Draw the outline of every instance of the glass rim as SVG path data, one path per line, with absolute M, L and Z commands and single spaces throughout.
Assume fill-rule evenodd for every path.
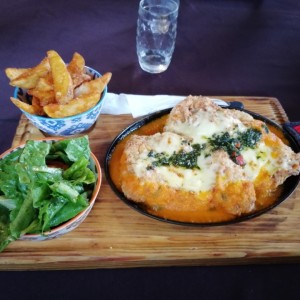
M 163 4 L 167 7 L 170 8 L 170 11 L 166 13 L 162 14 L 166 16 L 176 13 L 179 9 L 179 1 L 171 0 L 141 0 L 139 4 L 139 8 L 144 11 L 152 14 L 157 15 L 157 13 L 154 13 L 147 9 L 150 5 L 159 4 Z M 173 7 L 168 6 L 171 4 Z

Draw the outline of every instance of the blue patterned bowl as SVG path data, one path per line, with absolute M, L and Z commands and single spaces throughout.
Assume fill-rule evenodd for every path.
M 80 114 L 63 118 L 52 118 L 34 115 L 28 113 L 23 110 L 21 110 L 24 115 L 40 130 L 48 135 L 53 136 L 66 136 L 75 135 L 83 132 L 87 130 L 95 123 L 98 118 L 100 114 L 104 99 L 106 95 L 107 91 L 107 87 L 103 90 L 101 97 L 96 105 L 90 109 Z M 24 102 L 28 103 L 28 97 L 31 97 L 27 94 L 26 90 L 16 87 L 14 91 L 14 97 Z M 86 66 L 85 68 L 86 74 L 92 75 L 93 78 L 98 78 L 102 75 L 95 70 L 91 68 Z

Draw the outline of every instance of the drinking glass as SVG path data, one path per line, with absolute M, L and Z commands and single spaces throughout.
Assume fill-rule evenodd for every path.
M 145 71 L 151 73 L 161 73 L 167 69 L 171 61 L 172 55 L 174 51 L 177 31 L 177 21 L 179 0 L 141 0 L 139 5 L 137 25 L 137 34 L 136 38 L 137 54 L 140 66 Z

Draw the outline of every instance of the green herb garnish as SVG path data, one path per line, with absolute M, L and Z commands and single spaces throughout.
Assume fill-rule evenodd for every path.
M 236 164 L 243 166 L 245 163 L 241 153 L 242 150 L 249 148 L 254 148 L 261 138 L 262 134 L 258 129 L 250 128 L 243 132 L 237 131 L 232 135 L 227 132 L 215 135 L 208 139 L 208 143 L 204 144 L 191 144 L 192 150 L 187 152 L 181 149 L 181 150 L 170 155 L 169 155 L 164 152 L 158 153 L 152 150 L 148 153 L 148 157 L 155 158 L 147 168 L 149 170 L 162 166 L 170 166 L 181 167 L 189 169 L 200 169 L 197 163 L 198 158 L 205 149 L 204 157 L 208 157 L 213 152 L 219 150 L 224 150 Z M 183 142 L 183 143 L 190 144 L 187 142 Z
M 219 135 L 214 135 L 209 139 L 209 143 L 211 146 L 213 151 L 219 150 L 221 149 L 228 153 L 231 159 L 236 163 L 240 165 L 244 165 L 245 163 L 241 154 L 241 151 L 248 148 L 254 148 L 261 138 L 262 134 L 259 130 L 250 128 L 243 132 L 237 131 L 235 135 L 231 135 L 227 132 L 223 133 Z
M 152 169 L 156 167 L 163 166 L 168 166 L 183 167 L 189 169 L 199 169 L 199 167 L 197 163 L 197 159 L 201 154 L 201 153 L 205 148 L 205 144 L 199 145 L 201 144 L 191 144 L 192 150 L 188 152 L 181 150 L 179 152 L 175 152 L 171 155 L 167 155 L 167 154 L 163 152 L 161 153 L 157 153 L 153 151 L 148 152 L 148 157 L 152 157 L 156 159 L 147 168 L 148 170 Z

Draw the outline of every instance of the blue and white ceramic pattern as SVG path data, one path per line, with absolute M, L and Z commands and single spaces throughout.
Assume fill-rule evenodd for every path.
M 22 110 L 23 114 L 39 129 L 43 132 L 49 135 L 54 136 L 68 136 L 78 134 L 83 132 L 87 130 L 95 123 L 99 116 L 103 105 L 103 102 L 107 92 L 107 86 L 104 90 L 98 103 L 93 107 L 85 112 L 80 114 L 63 118 L 52 118 L 34 115 L 28 113 Z M 25 90 L 17 87 L 14 91 L 14 97 L 24 102 L 28 103 L 28 95 Z M 86 73 L 91 75 L 95 78 L 99 78 L 101 74 L 95 70 L 89 67 L 85 67 Z

